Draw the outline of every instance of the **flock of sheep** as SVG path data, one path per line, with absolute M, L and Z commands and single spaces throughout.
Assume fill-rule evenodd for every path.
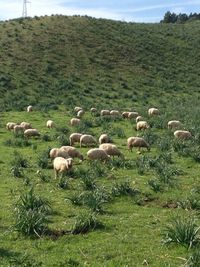
M 58 173 L 63 173 L 68 171 L 72 168 L 73 164 L 73 159 L 78 157 L 82 162 L 84 158 L 82 154 L 73 146 L 75 143 L 79 143 L 81 148 L 84 144 L 84 146 L 88 147 L 99 144 L 99 147 L 90 149 L 87 153 L 88 160 L 99 160 L 104 162 L 109 161 L 111 157 L 124 157 L 120 150 L 118 149 L 116 145 L 112 144 L 108 135 L 103 133 L 99 138 L 98 142 L 92 135 L 86 134 L 76 133 L 72 133 L 69 138 L 70 146 L 63 146 L 59 148 L 55 148 L 51 149 L 49 156 L 53 161 L 53 166 L 55 174 L 55 179 L 58 175 Z M 122 116 L 122 118 L 127 119 L 136 119 L 136 130 L 138 131 L 147 129 L 150 127 L 147 121 L 144 121 L 142 117 L 136 112 L 122 112 L 122 114 L 116 110 L 101 110 L 100 116 L 107 116 L 118 117 Z M 37 129 L 33 129 L 30 123 L 24 122 L 17 124 L 13 122 L 8 122 L 6 126 L 7 130 L 13 130 L 14 133 L 22 132 L 26 138 L 33 137 L 38 137 L 41 135 Z M 131 152 L 133 147 L 135 147 L 140 151 L 141 148 L 145 148 L 150 151 L 150 146 L 142 137 L 132 136 L 127 139 L 127 147 Z M 74 111 L 77 112 L 77 118 L 72 118 L 70 121 L 71 126 L 75 126 L 80 124 L 82 118 L 85 112 L 81 107 L 75 107 Z M 181 130 L 177 130 L 173 133 L 175 137 L 181 139 L 186 139 L 191 138 L 192 134 L 188 131 Z M 181 122 L 177 120 L 173 120 L 168 122 L 168 129 L 177 129 L 182 127 Z M 158 116 L 160 113 L 157 108 L 151 108 L 147 111 L 149 116 Z M 55 124 L 52 120 L 48 120 L 46 124 L 47 128 L 54 128 Z M 27 106 L 27 112 L 31 112 L 34 110 L 32 106 Z M 91 108 L 90 112 L 94 114 L 98 112 L 96 108 Z

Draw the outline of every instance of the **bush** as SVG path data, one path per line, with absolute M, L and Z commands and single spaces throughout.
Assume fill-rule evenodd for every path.
M 164 231 L 165 235 L 164 243 L 166 244 L 171 243 L 175 243 L 180 244 L 188 248 L 188 249 L 195 246 L 199 244 L 200 238 L 199 232 L 200 228 L 196 223 L 195 219 L 194 218 L 182 217 L 177 217 L 172 219 L 170 224 L 166 227 Z
M 14 150 L 14 154 L 13 152 L 14 157 L 12 161 L 11 160 L 11 165 L 15 167 L 15 166 L 18 167 L 26 168 L 30 165 L 29 164 L 27 160 L 28 159 L 23 158 L 23 157 L 19 152 L 15 151 Z
M 101 225 L 98 221 L 96 217 L 95 213 L 87 212 L 83 212 L 77 216 L 74 224 L 71 231 L 72 234 L 82 234 L 86 233 L 91 230 L 93 230 L 100 226 Z
M 132 188 L 129 181 L 124 181 L 126 182 L 116 183 L 115 183 L 111 189 L 111 192 L 113 196 L 129 195 L 134 196 L 141 193 L 140 192 L 138 189 Z
M 83 176 L 82 178 L 82 182 L 85 189 L 88 190 L 95 190 L 96 188 L 96 184 L 93 177 L 89 176 Z
M 31 188 L 28 192 L 21 195 L 15 207 L 15 221 L 14 230 L 15 230 L 24 235 L 30 236 L 34 236 L 39 237 L 43 234 L 44 234 L 47 229 L 48 215 L 51 211 L 51 207 L 48 201 L 45 200 L 35 195 L 33 188 Z
M 148 181 L 148 184 L 153 191 L 157 193 L 158 192 L 162 192 L 163 191 L 163 187 L 162 182 L 161 184 L 158 180 L 154 179 L 152 179 Z
M 43 153 L 42 151 L 40 155 L 38 155 L 37 162 L 38 167 L 43 168 L 41 169 L 45 169 L 48 168 L 49 162 L 48 164 L 49 158 L 49 156 L 50 148 L 46 150 L 43 151 Z

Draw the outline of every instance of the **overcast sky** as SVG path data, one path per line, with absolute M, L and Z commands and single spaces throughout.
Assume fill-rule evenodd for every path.
M 28 16 L 35 16 L 56 14 L 71 15 L 86 15 L 99 18 L 107 18 L 111 19 L 128 21 L 141 22 L 158 22 L 162 19 L 165 12 L 169 10 L 169 11 L 177 13 L 186 13 L 195 12 L 200 13 L 200 0 L 30 0 L 31 3 L 27 3 L 28 12 Z M 0 20 L 10 19 L 15 18 L 21 17 L 22 15 L 23 0 L 0 0 Z

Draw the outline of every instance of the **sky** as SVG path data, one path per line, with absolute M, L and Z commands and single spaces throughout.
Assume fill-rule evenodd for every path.
M 188 13 L 193 12 L 200 13 L 200 0 L 31 0 L 27 5 L 28 16 L 36 16 L 57 14 L 68 15 L 86 15 L 98 18 L 105 18 L 117 20 L 136 22 L 159 22 L 167 11 L 178 13 Z M 22 17 L 23 0 L 0 0 L 0 20 L 5 20 L 10 19 Z

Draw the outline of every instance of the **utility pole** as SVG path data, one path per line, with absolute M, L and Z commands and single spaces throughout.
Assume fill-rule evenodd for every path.
M 25 18 L 27 17 L 27 3 L 31 3 L 27 0 L 23 0 L 23 6 L 22 17 Z

